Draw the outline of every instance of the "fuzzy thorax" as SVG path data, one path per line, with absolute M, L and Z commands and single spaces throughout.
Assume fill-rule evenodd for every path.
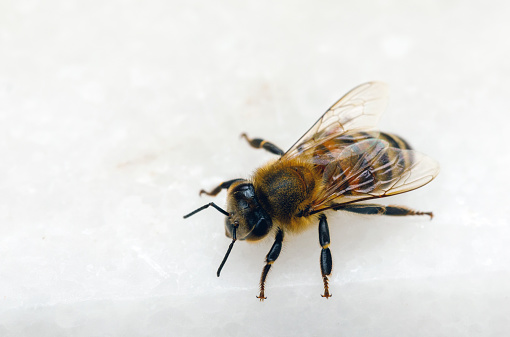
M 252 178 L 253 183 L 258 201 L 276 223 L 283 229 L 292 232 L 298 232 L 307 228 L 316 218 L 312 216 L 300 216 L 301 213 L 312 205 L 316 195 L 321 190 L 322 184 L 322 180 L 319 175 L 314 169 L 313 165 L 301 159 L 282 159 L 271 162 L 256 170 Z

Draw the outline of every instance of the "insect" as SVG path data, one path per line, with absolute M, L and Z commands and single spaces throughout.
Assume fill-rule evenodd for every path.
M 421 153 L 414 151 L 404 139 L 395 135 L 378 131 L 375 128 L 387 102 L 388 87 L 382 82 L 368 82 L 354 88 L 329 108 L 309 130 L 285 152 L 275 145 L 262 139 L 251 139 L 245 134 L 240 135 L 253 147 L 264 149 L 280 157 L 256 170 L 250 179 L 233 179 L 222 183 L 209 192 L 201 190 L 200 194 L 215 196 L 223 189 L 227 189 L 227 209 L 225 210 L 211 202 L 184 216 L 187 218 L 211 206 L 226 216 L 225 223 L 226 236 L 232 240 L 217 272 L 218 278 L 236 240 L 257 241 L 269 235 L 274 236 L 275 240 L 266 257 L 260 280 L 260 292 L 257 298 L 265 300 L 265 283 L 269 271 L 279 256 L 286 233 L 298 233 L 318 223 L 319 242 L 321 246 L 320 265 L 324 288 L 323 298 L 330 298 L 328 279 L 332 270 L 332 258 L 330 250 L 330 238 L 326 212 L 335 211 L 345 211 L 353 213 L 396 216 L 423 215 L 433 216 L 432 212 L 422 212 L 399 206 L 386 206 L 365 202 L 414 190 L 432 181 L 440 170 L 437 162 Z

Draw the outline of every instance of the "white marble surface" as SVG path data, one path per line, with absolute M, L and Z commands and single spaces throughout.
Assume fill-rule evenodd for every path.
M 508 216 L 508 179 L 509 151 L 504 142 L 509 120 L 510 45 L 508 41 L 510 5 L 504 1 L 378 1 L 374 2 L 216 1 L 4 1 L 0 7 L 0 336 L 418 336 L 504 336 L 510 332 L 510 232 Z M 391 85 L 391 101 L 380 128 L 399 134 L 441 163 L 442 171 L 433 183 L 417 191 L 389 199 L 387 203 L 400 204 L 436 213 L 433 222 L 423 218 L 393 219 L 338 214 L 329 216 L 334 264 L 330 300 L 321 299 L 322 285 L 318 263 L 320 250 L 315 229 L 289 239 L 267 282 L 267 302 L 257 302 L 258 281 L 270 240 L 257 245 L 237 243 L 220 279 L 214 274 L 230 241 L 224 235 L 222 215 L 207 210 L 185 221 L 181 216 L 213 199 L 198 196 L 198 191 L 230 178 L 245 176 L 272 156 L 250 148 L 238 138 L 241 131 L 268 139 L 286 149 L 338 98 L 354 86 L 368 80 L 383 80 Z M 224 206 L 224 192 L 213 200 Z

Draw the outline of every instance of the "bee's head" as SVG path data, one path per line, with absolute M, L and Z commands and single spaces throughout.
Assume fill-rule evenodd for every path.
M 217 272 L 218 277 L 237 239 L 242 240 L 256 241 L 266 236 L 271 229 L 272 225 L 272 220 L 265 210 L 259 204 L 255 194 L 254 186 L 247 181 L 239 179 L 232 183 L 228 188 L 228 203 L 227 207 L 228 211 L 224 210 L 212 202 L 203 206 L 184 216 L 185 219 L 211 206 L 226 216 L 225 229 L 227 237 L 233 239 Z
M 227 205 L 227 210 L 229 214 L 225 222 L 225 231 L 227 237 L 232 238 L 235 226 L 237 239 L 242 240 L 254 241 L 259 240 L 266 236 L 272 228 L 272 220 L 265 210 L 260 205 L 256 197 L 253 184 L 245 180 L 241 180 L 231 185 L 228 190 Z

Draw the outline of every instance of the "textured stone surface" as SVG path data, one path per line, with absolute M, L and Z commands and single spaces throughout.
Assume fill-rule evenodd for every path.
M 510 230 L 507 211 L 509 154 L 503 138 L 508 132 L 510 72 L 508 39 L 510 6 L 504 1 L 409 2 L 405 1 L 354 2 L 190 1 L 19 1 L 3 2 L 0 17 L 0 336 L 286 336 L 327 334 L 334 336 L 501 336 L 509 333 Z M 214 199 L 197 195 L 201 188 L 209 189 L 225 179 L 247 176 L 272 155 L 249 148 L 239 137 L 241 132 L 268 139 L 286 149 L 337 99 L 353 87 L 368 80 L 383 80 L 391 85 L 391 103 L 381 122 L 381 129 L 400 134 L 419 150 L 437 159 L 443 168 L 437 180 L 422 189 L 386 200 L 388 204 L 400 204 L 435 213 L 433 222 L 425 218 L 394 219 L 341 214 L 329 215 L 334 268 L 331 280 L 332 299 L 322 300 L 318 237 L 315 229 L 288 239 L 268 278 L 265 303 L 257 301 L 258 281 L 271 240 L 256 245 L 237 243 L 219 279 L 214 274 L 228 246 L 221 214 L 210 209 L 184 221 L 182 215 L 212 200 L 224 206 L 224 192 Z

